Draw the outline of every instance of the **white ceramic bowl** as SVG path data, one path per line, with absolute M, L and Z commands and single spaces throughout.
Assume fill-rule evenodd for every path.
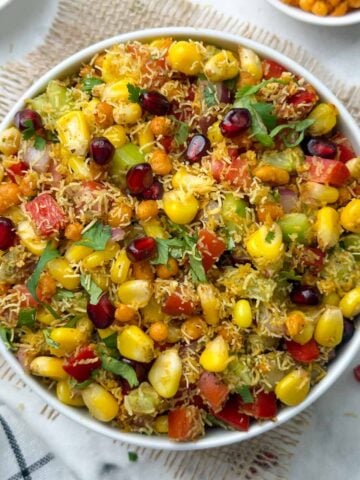
M 342 26 L 351 25 L 355 24 L 360 23 L 360 10 L 354 10 L 342 16 L 335 17 L 331 16 L 318 16 L 300 9 L 300 8 L 288 5 L 282 2 L 282 0 L 267 0 L 269 3 L 282 12 L 298 20 L 308 23 L 324 26 Z
M 214 429 L 208 432 L 206 436 L 196 441 L 185 443 L 174 443 L 165 437 L 157 436 L 151 437 L 134 433 L 125 433 L 109 425 L 101 423 L 91 417 L 86 411 L 69 407 L 59 402 L 54 394 L 46 389 L 36 378 L 25 373 L 15 357 L 10 353 L 0 341 L 0 351 L 14 371 L 41 397 L 58 411 L 88 428 L 112 438 L 140 446 L 157 449 L 180 450 L 190 450 L 217 447 L 249 439 L 270 430 L 292 418 L 307 407 L 323 394 L 336 380 L 344 371 L 360 347 L 360 330 L 357 330 L 350 342 L 331 365 L 325 378 L 313 388 L 304 402 L 296 407 L 282 409 L 279 413 L 276 422 L 268 421 L 261 423 L 254 424 L 248 432 L 236 432 Z M 7 127 L 12 121 L 16 112 L 23 107 L 24 100 L 42 92 L 50 80 L 58 78 L 73 72 L 84 62 L 90 59 L 95 53 L 118 43 L 137 40 L 145 41 L 162 36 L 170 36 L 175 39 L 182 38 L 189 38 L 206 41 L 227 48 L 234 49 L 240 44 L 255 50 L 260 55 L 278 61 L 290 70 L 307 79 L 315 88 L 323 99 L 336 105 L 339 112 L 339 119 L 340 128 L 353 144 L 358 154 L 360 154 L 360 132 L 355 122 L 347 111 L 332 93 L 318 80 L 303 68 L 283 55 L 269 48 L 247 39 L 213 30 L 186 28 L 165 28 L 161 29 L 150 29 L 117 36 L 95 44 L 79 52 L 62 62 L 39 79 L 22 97 L 12 109 L 0 125 L 0 131 Z

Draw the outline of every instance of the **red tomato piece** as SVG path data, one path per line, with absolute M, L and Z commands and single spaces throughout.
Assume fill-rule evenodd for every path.
M 26 204 L 26 210 L 30 215 L 35 224 L 37 229 L 42 236 L 48 236 L 59 231 L 61 229 L 65 227 L 67 222 L 65 214 L 54 199 L 50 194 L 45 193 L 38 196 L 34 199 Z
M 250 424 L 250 417 L 244 413 L 241 413 L 241 397 L 238 395 L 232 395 L 226 403 L 223 409 L 219 412 L 214 414 L 216 417 L 228 424 L 235 429 L 243 431 L 248 431 Z
M 74 355 L 69 358 L 64 362 L 63 367 L 64 371 L 74 378 L 79 382 L 83 382 L 89 378 L 92 372 L 101 366 L 101 361 L 91 346 L 84 346 Z
M 321 271 L 324 265 L 325 259 L 325 253 L 320 248 L 314 247 L 306 247 L 301 250 L 300 257 L 300 264 L 304 266 L 309 268 L 313 273 L 317 273 Z
M 194 303 L 190 300 L 184 300 L 180 293 L 175 292 L 170 295 L 165 302 L 162 309 L 167 314 L 173 316 L 182 315 L 182 314 L 190 316 L 190 315 L 194 314 L 195 308 Z
M 88 180 L 90 181 L 83 181 L 82 183 L 82 187 L 84 188 L 92 191 L 101 189 L 102 188 L 102 184 L 99 182 L 92 180 Z
M 271 78 L 280 78 L 282 74 L 282 73 L 287 71 L 287 69 L 280 64 L 275 61 L 269 59 L 265 59 L 262 63 L 263 71 L 263 78 L 267 80 Z
M 208 403 L 211 408 L 215 413 L 220 411 L 229 394 L 229 389 L 215 374 L 207 372 L 203 372 L 198 382 L 198 387 L 200 391 L 201 397 Z
M 192 440 L 200 436 L 203 432 L 203 426 L 200 409 L 192 405 L 178 408 L 170 411 L 168 417 L 168 435 L 172 440 L 181 441 L 187 441 Z
M 212 160 L 211 167 L 213 178 L 218 182 L 225 181 L 227 182 L 236 188 L 245 189 L 249 188 L 252 181 L 248 164 L 246 160 L 239 158 L 235 158 L 229 164 L 222 160 Z
M 225 161 L 221 160 L 216 160 L 212 159 L 211 164 L 211 172 L 213 177 L 217 182 L 221 182 L 222 178 L 222 173 L 224 169 L 227 164 Z
M 329 184 L 338 187 L 343 186 L 350 177 L 350 173 L 346 166 L 341 162 L 337 160 L 333 160 L 312 156 L 306 156 L 306 163 L 309 168 L 307 173 L 309 180 L 323 184 Z
M 272 392 L 260 392 L 254 395 L 254 403 L 247 403 L 241 402 L 241 408 L 242 412 L 250 416 L 260 419 L 272 419 L 276 417 L 277 411 L 277 404 L 276 395 Z
M 16 177 L 20 177 L 24 176 L 26 172 L 29 168 L 27 164 L 24 162 L 19 162 L 15 164 L 14 164 L 7 169 L 7 173 L 13 182 L 16 182 Z
M 31 294 L 26 285 L 19 284 L 14 286 L 13 289 L 14 290 L 20 293 L 20 307 L 25 308 L 29 307 L 34 308 L 38 306 L 37 302 Z
M 163 136 L 159 141 L 164 148 L 166 153 L 168 153 L 172 151 L 173 136 Z
M 220 257 L 225 250 L 226 246 L 225 242 L 218 237 L 214 232 L 204 229 L 199 232 L 197 247 L 201 255 L 203 264 L 205 271 L 208 271 L 213 265 Z
M 319 358 L 320 352 L 318 346 L 314 339 L 312 339 L 304 345 L 302 345 L 294 341 L 286 341 L 286 346 L 287 350 L 294 360 L 305 363 L 309 363 Z
M 356 157 L 357 156 L 349 140 L 343 135 L 339 133 L 336 136 L 330 140 L 336 143 L 339 152 L 339 156 L 338 160 L 345 163 L 350 160 Z
M 317 95 L 316 95 L 315 91 L 311 91 L 307 90 L 303 91 L 295 93 L 295 94 L 288 98 L 287 102 L 291 104 L 296 106 L 315 103 L 317 99 Z

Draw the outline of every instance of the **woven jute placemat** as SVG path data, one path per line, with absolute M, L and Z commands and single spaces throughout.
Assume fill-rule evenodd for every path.
M 338 80 L 304 49 L 261 29 L 237 19 L 228 17 L 218 12 L 211 7 L 195 5 L 185 0 L 119 0 L 60 0 L 56 17 L 43 44 L 21 60 L 10 62 L 0 68 L 0 121 L 24 91 L 45 72 L 65 58 L 90 44 L 115 35 L 144 28 L 174 26 L 206 27 L 237 34 L 257 41 L 282 52 L 302 65 L 324 82 L 346 106 L 355 119 L 360 123 L 360 86 L 346 85 Z M 138 449 L 143 461 L 156 462 L 164 478 L 198 480 L 228 480 L 233 479 L 256 480 L 287 480 L 293 454 L 312 413 L 308 410 L 286 424 L 260 437 L 248 442 L 211 450 L 185 453 L 181 452 L 159 452 L 143 449 Z M 15 374 L 0 356 L 0 379 L 13 385 L 24 387 L 24 400 L 31 401 L 32 393 Z M 39 414 L 47 417 L 53 422 L 60 421 L 57 413 L 44 403 L 39 410 Z

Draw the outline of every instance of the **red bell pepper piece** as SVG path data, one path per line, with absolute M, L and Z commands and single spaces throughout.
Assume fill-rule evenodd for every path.
M 288 98 L 287 102 L 293 105 L 297 106 L 306 104 L 311 104 L 316 102 L 317 98 L 315 91 L 307 90 L 305 91 L 301 91 L 296 93 L 289 98 Z
M 325 159 L 320 157 L 312 156 L 306 156 L 306 163 L 308 167 L 307 173 L 309 180 L 323 184 L 329 184 L 338 187 L 343 186 L 350 177 L 350 173 L 346 166 L 342 162 L 335 160 Z
M 265 59 L 262 63 L 263 71 L 263 78 L 267 80 L 273 78 L 280 78 L 282 74 L 282 73 L 287 71 L 287 69 L 277 62 L 274 61 L 269 59 Z
M 294 360 L 305 363 L 309 363 L 319 358 L 320 352 L 317 344 L 313 338 L 310 341 L 302 345 L 294 341 L 285 341 L 287 350 Z
M 200 436 L 203 432 L 203 425 L 200 410 L 194 405 L 177 408 L 170 411 L 168 415 L 168 437 L 177 441 L 187 441 L 192 440 Z
M 66 226 L 67 220 L 63 211 L 51 195 L 47 193 L 44 193 L 27 203 L 25 208 L 30 215 L 35 224 L 38 231 L 42 236 L 48 236 L 57 232 Z
M 337 144 L 339 155 L 338 160 L 345 163 L 350 160 L 356 157 L 357 156 L 349 140 L 343 135 L 339 133 L 338 132 L 331 140 Z
M 64 371 L 74 378 L 79 382 L 83 382 L 89 378 L 92 372 L 101 366 L 101 361 L 91 346 L 85 346 L 81 347 L 77 353 L 69 358 L 64 362 L 63 367 Z
M 203 372 L 198 382 L 198 387 L 200 391 L 201 397 L 208 403 L 211 408 L 215 413 L 220 411 L 229 394 L 229 389 L 215 374 L 207 372 Z
M 226 403 L 223 409 L 219 412 L 215 413 L 215 417 L 223 421 L 228 424 L 235 429 L 243 431 L 248 431 L 250 424 L 250 417 L 244 413 L 241 413 L 242 402 L 240 395 L 232 395 Z
M 245 403 L 241 401 L 241 411 L 246 414 L 254 417 L 258 419 L 272 419 L 276 417 L 277 411 L 277 404 L 276 395 L 272 392 L 260 392 L 256 394 L 253 393 L 254 399 L 254 403 Z
M 225 250 L 226 246 L 225 242 L 217 236 L 214 232 L 204 229 L 199 231 L 197 246 L 202 258 L 202 262 L 205 270 L 207 272 L 220 257 Z
M 180 315 L 184 314 L 189 316 L 194 314 L 195 308 L 194 303 L 190 300 L 184 300 L 179 292 L 174 292 L 168 297 L 164 304 L 162 309 L 164 313 L 174 316 Z
M 16 182 L 16 177 L 20 177 L 24 176 L 26 172 L 29 168 L 28 165 L 24 162 L 18 162 L 7 168 L 7 173 L 13 182 Z

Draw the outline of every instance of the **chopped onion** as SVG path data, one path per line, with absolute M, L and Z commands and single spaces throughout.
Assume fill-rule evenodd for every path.
M 293 211 L 295 208 L 297 204 L 298 200 L 297 194 L 293 191 L 287 188 L 281 188 L 281 186 L 278 190 L 280 195 L 280 202 L 283 208 L 285 213 L 289 213 Z
M 112 228 L 111 231 L 111 236 L 112 240 L 117 241 L 122 241 L 125 236 L 125 231 L 121 228 Z
M 24 155 L 23 159 L 25 163 L 35 171 L 40 173 L 44 173 L 48 170 L 50 158 L 49 153 L 49 148 L 45 147 L 43 150 L 39 150 L 34 147 L 30 145 L 27 145 L 24 151 Z

